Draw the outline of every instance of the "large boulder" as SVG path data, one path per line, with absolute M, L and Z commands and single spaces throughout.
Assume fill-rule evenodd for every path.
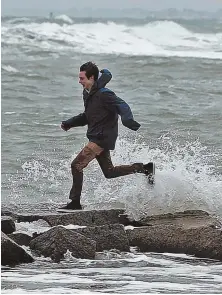
M 1 209 L 1 216 L 9 216 L 13 218 L 13 220 L 17 219 L 17 214 L 12 212 L 7 209 Z
M 181 226 L 184 228 L 193 228 L 205 226 L 216 226 L 220 227 L 221 225 L 219 221 L 208 213 L 204 211 L 200 210 L 185 210 L 187 211 L 157 215 L 149 216 L 145 217 L 138 221 L 140 225 L 140 226 L 149 225 L 157 225 L 161 224 L 168 225 L 174 225 Z
M 33 239 L 30 243 L 30 248 L 35 251 L 38 255 L 42 255 L 46 257 L 51 257 L 52 260 L 59 262 L 63 258 L 65 253 L 69 250 L 75 258 L 93 259 L 95 258 L 96 246 L 96 242 L 93 240 L 87 238 L 81 234 L 65 228 L 62 226 L 56 226 L 45 232 Z
M 82 226 L 86 226 L 101 225 L 118 223 L 119 214 L 124 212 L 123 211 L 122 209 L 113 209 L 109 210 L 90 210 L 74 211 L 76 212 L 55 215 L 49 215 L 44 217 L 43 219 L 48 222 L 51 226 L 62 225 L 66 225 L 73 224 Z
M 34 261 L 33 257 L 26 252 L 25 250 L 16 243 L 5 234 L 2 231 L 1 236 L 1 264 L 4 265 L 8 265 L 12 266 L 21 263 L 30 263 Z
M 96 241 L 96 251 L 101 252 L 99 251 L 114 249 L 125 252 L 129 252 L 130 251 L 128 238 L 125 231 L 124 226 L 119 224 L 113 224 L 109 225 L 105 225 L 101 226 L 89 227 L 74 229 L 73 231 L 80 233 L 87 237 Z
M 130 229 L 126 231 L 128 236 L 130 245 L 132 246 L 136 246 L 143 252 L 160 252 L 183 253 L 193 255 L 197 257 L 202 257 L 213 259 L 222 260 L 222 231 L 218 229 L 211 226 L 201 227 L 183 227 L 175 225 L 155 225 L 153 226 L 146 226 L 139 228 Z
M 140 251 L 145 252 L 165 252 L 182 253 L 194 255 L 198 257 L 204 257 L 222 260 L 222 239 L 221 224 L 217 219 L 210 216 L 207 212 L 199 210 L 188 210 L 183 212 L 170 213 L 166 214 L 149 216 L 143 218 L 137 222 L 141 227 L 126 231 L 129 239 L 130 245 L 139 247 Z
M 8 216 L 2 216 L 1 219 L 1 228 L 2 232 L 4 232 L 6 234 L 10 234 L 14 232 L 16 228 L 15 227 L 15 223 L 12 217 Z
M 163 224 L 164 225 L 176 225 L 184 227 L 182 228 L 187 228 L 205 226 L 216 226 L 221 227 L 221 223 L 215 218 L 210 215 L 206 212 L 201 210 L 185 210 L 187 211 L 171 213 L 157 215 L 153 215 L 144 217 L 139 220 L 134 220 L 130 218 L 129 218 L 127 214 L 120 214 L 119 217 L 119 223 L 120 223 L 126 226 L 130 225 L 138 227 L 142 226 L 157 225 Z
M 50 226 L 65 225 L 73 224 L 83 226 L 91 226 L 109 224 L 119 223 L 119 215 L 125 211 L 122 209 L 111 209 L 109 210 L 76 210 L 75 212 L 67 213 L 56 213 L 40 214 L 34 215 L 36 214 L 18 214 L 17 217 L 18 222 L 30 222 L 35 221 L 41 219 L 45 220 Z

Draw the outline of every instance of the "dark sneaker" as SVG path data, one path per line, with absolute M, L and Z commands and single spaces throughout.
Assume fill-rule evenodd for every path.
M 143 163 L 135 163 L 133 164 L 132 164 L 134 171 L 134 173 L 144 173 L 144 170 L 143 165 L 144 167 Z
M 57 211 L 61 211 L 65 210 L 69 211 L 67 210 L 82 210 L 82 207 L 80 203 L 75 201 L 71 201 L 71 202 L 64 206 L 58 209 Z
M 155 173 L 155 164 L 152 162 L 147 163 L 149 164 L 144 164 L 143 166 L 145 175 L 149 176 L 147 175 L 151 174 L 154 175 Z

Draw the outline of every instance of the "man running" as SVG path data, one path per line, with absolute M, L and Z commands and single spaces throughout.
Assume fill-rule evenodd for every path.
M 143 173 L 146 175 L 152 175 L 155 171 L 154 163 L 151 162 L 147 164 L 140 163 L 136 163 L 129 165 L 113 166 L 110 154 L 110 150 L 114 150 L 116 141 L 118 136 L 118 115 L 120 115 L 123 125 L 132 130 L 137 131 L 141 125 L 134 120 L 130 107 L 125 101 L 117 97 L 115 93 L 107 88 L 104 88 L 107 83 L 111 80 L 112 76 L 108 70 L 102 70 L 100 73 L 97 66 L 91 62 L 87 62 L 80 67 L 79 78 L 79 82 L 83 87 L 84 112 L 65 121 L 62 121 L 61 128 L 66 131 L 74 127 L 88 125 L 87 136 L 89 141 L 72 162 L 71 165 L 71 170 L 73 178 L 73 183 L 69 195 L 70 203 L 59 209 L 81 210 L 82 208 L 80 201 L 83 181 L 83 170 L 92 160 L 96 159 L 98 162 L 106 178 L 114 178 L 135 173 Z

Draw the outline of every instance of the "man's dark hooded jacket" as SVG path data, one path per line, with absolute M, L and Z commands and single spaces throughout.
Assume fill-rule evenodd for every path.
M 95 143 L 106 150 L 114 150 L 116 141 L 118 134 L 118 116 L 120 114 L 123 125 L 135 131 L 139 129 L 140 124 L 134 120 L 131 110 L 128 104 L 123 100 L 116 96 L 114 92 L 105 87 L 107 83 L 111 80 L 112 76 L 108 70 L 104 69 L 100 73 L 99 79 L 94 83 L 89 93 L 85 89 L 83 92 L 83 96 L 85 111 L 82 113 L 67 120 L 62 122 L 66 130 L 67 130 L 73 127 L 88 125 L 87 137 L 90 141 Z

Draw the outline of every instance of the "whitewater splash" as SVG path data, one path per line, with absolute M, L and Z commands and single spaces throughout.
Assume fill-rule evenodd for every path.
M 34 50 L 38 49 L 47 50 L 54 52 L 75 51 L 73 52 L 96 54 L 108 54 L 138 56 L 138 55 L 147 56 L 165 56 L 190 57 L 216 59 L 222 59 L 222 33 L 196 33 L 189 30 L 173 21 L 158 21 L 150 22 L 144 25 L 136 26 L 129 26 L 112 22 L 102 23 L 75 23 L 69 18 L 63 15 L 57 17 L 57 21 L 62 19 L 65 22 L 60 23 L 45 21 L 40 23 L 36 22 L 18 22 L 14 23 L 10 22 L 6 22 L 2 24 L 2 42 L 8 46 L 17 46 L 27 50 L 27 46 Z
M 97 161 L 93 161 L 84 172 L 84 184 L 82 196 L 82 201 L 87 209 L 108 209 L 120 205 L 125 208 L 128 214 L 136 220 L 144 216 L 156 214 L 171 213 L 178 211 L 191 210 L 204 210 L 222 219 L 222 178 L 221 173 L 217 171 L 216 162 L 214 161 L 219 155 L 214 154 L 201 144 L 198 140 L 194 141 L 187 140 L 183 145 L 176 140 L 176 136 L 172 134 L 166 134 L 156 141 L 156 147 L 152 148 L 143 142 L 143 138 L 139 137 L 133 141 L 123 137 L 117 141 L 116 150 L 112 153 L 112 157 L 114 165 L 118 165 L 136 162 L 144 162 L 155 161 L 157 169 L 155 186 L 149 185 L 146 177 L 142 174 L 130 175 L 114 179 L 106 179 L 103 175 Z M 53 162 L 47 163 L 42 159 L 24 163 L 22 167 L 26 174 L 26 182 L 35 183 L 40 186 L 41 180 L 45 177 L 44 190 L 55 190 L 55 194 L 60 197 L 59 202 L 65 202 L 63 195 L 65 182 L 69 174 L 71 180 L 70 164 L 75 155 L 71 155 L 70 161 L 63 161 L 54 167 Z M 68 193 L 71 183 L 66 188 Z
M 136 162 L 147 162 L 151 161 L 155 162 L 157 168 L 154 187 L 150 186 L 144 176 L 139 174 L 113 180 L 107 180 L 100 177 L 100 184 L 96 186 L 94 194 L 96 200 L 87 200 L 93 205 L 94 202 L 98 204 L 106 204 L 100 207 L 105 209 L 108 203 L 112 203 L 116 200 L 123 203 L 129 215 L 136 219 L 149 215 L 158 214 L 170 213 L 187 210 L 204 210 L 221 218 L 222 206 L 222 179 L 221 175 L 215 171 L 215 167 L 212 163 L 212 158 L 217 155 L 209 155 L 209 151 L 198 140 L 191 142 L 187 141 L 182 145 L 176 141 L 173 135 L 169 136 L 165 135 L 158 140 L 156 148 L 151 148 L 145 144 L 141 144 L 137 140 L 133 143 L 123 139 L 117 142 L 117 147 L 113 155 L 113 162 L 117 164 L 122 164 Z

